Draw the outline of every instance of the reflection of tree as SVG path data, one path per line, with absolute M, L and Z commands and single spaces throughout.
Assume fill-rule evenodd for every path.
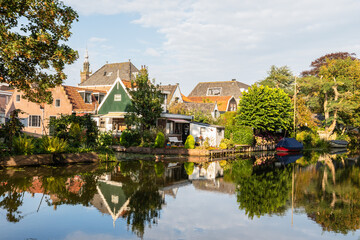
M 102 174 L 104 172 L 98 170 L 94 173 L 86 172 L 87 166 L 82 166 L 84 173 L 80 172 L 81 168 L 74 166 L 67 167 L 60 167 L 49 170 L 47 167 L 46 170 L 41 168 L 35 169 L 27 169 L 23 172 L 15 172 L 16 177 L 4 172 L 0 174 L 0 207 L 7 211 L 7 220 L 11 222 L 19 222 L 24 216 L 19 208 L 23 203 L 26 190 L 32 194 L 37 193 L 42 193 L 51 196 L 53 200 L 52 204 L 48 199 L 48 205 L 74 204 L 83 204 L 84 206 L 88 206 L 96 191 L 96 175 Z
M 338 161 L 331 159 L 330 155 L 323 155 L 321 159 L 322 163 L 316 171 L 314 167 L 310 167 L 297 173 L 296 182 L 296 204 L 303 207 L 310 218 L 320 224 L 325 231 L 331 231 L 345 234 L 350 231 L 354 231 L 360 228 L 360 170 L 358 166 L 344 167 L 345 162 L 341 156 L 337 155 Z
M 194 170 L 194 163 L 192 162 L 185 162 L 184 164 L 184 168 L 186 172 L 186 173 L 188 176 L 192 175 L 192 174 Z
M 128 209 L 123 216 L 127 221 L 128 226 L 131 226 L 132 232 L 136 233 L 138 237 L 142 238 L 143 237 L 146 224 L 151 228 L 151 224 L 157 224 L 157 221 L 160 216 L 160 212 L 163 202 L 164 204 L 163 198 L 156 183 L 157 178 L 162 176 L 165 170 L 164 164 L 160 162 L 155 163 L 150 161 L 140 161 L 125 161 L 120 163 L 121 174 L 125 177 L 126 181 L 122 181 L 124 191 L 129 194 L 130 198 Z
M 239 204 L 239 208 L 245 210 L 248 217 L 252 219 L 255 216 L 259 217 L 267 214 L 278 213 L 284 213 L 286 201 L 288 200 L 291 189 L 291 166 L 284 169 L 276 169 L 264 171 L 252 167 L 252 160 L 241 160 L 233 162 L 232 173 L 231 171 L 232 178 L 238 186 L 236 190 L 237 192 L 237 200 Z
M 13 179 L 7 177 L 9 176 L 2 176 L 0 180 L 0 207 L 7 211 L 6 215 L 8 222 L 19 222 L 23 217 L 22 212 L 18 210 L 21 205 L 22 207 L 25 192 L 24 192 L 27 188 L 31 186 L 31 178 Z

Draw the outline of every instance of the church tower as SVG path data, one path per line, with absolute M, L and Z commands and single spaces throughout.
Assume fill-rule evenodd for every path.
M 90 64 L 88 58 L 89 58 L 87 49 L 86 49 L 84 62 L 83 65 L 83 71 L 80 72 L 81 82 L 82 83 L 87 80 L 90 76 L 91 73 L 92 75 L 92 72 L 90 72 Z

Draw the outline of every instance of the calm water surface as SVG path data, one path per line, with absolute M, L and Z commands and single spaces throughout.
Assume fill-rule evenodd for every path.
M 306 153 L 305 156 L 283 157 L 266 156 L 250 157 L 235 160 L 206 163 L 131 160 L 105 165 L 75 165 L 63 167 L 45 167 L 18 169 L 5 169 L 0 171 L 0 239 L 138 239 L 297 239 L 360 239 L 360 165 L 358 156 L 344 154 L 332 155 L 328 154 Z

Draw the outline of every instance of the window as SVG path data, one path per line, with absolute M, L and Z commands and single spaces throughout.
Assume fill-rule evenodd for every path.
M 21 95 L 20 97 L 20 95 L 16 95 L 16 102 L 20 102 Z
M 217 96 L 221 95 L 221 87 L 215 87 L 213 88 L 208 88 L 207 92 L 207 96 Z
M 121 101 L 121 94 L 115 94 L 114 97 L 114 101 Z
M 203 136 L 206 131 L 206 128 L 205 127 L 201 127 L 200 130 L 200 135 Z
M 85 93 L 85 103 L 92 103 L 91 93 Z
M 102 94 L 100 94 L 99 97 L 99 102 L 100 104 L 103 100 L 105 96 Z
M 60 107 L 60 99 L 56 99 L 55 102 L 55 107 Z
M 29 119 L 29 127 L 40 127 L 40 125 L 41 119 L 39 115 L 30 115 L 28 119 Z

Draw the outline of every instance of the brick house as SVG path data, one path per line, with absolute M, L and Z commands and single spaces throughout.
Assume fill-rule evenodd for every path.
M 23 97 L 23 93 L 15 89 L 6 108 L 6 116 L 7 118 L 14 109 L 19 109 L 23 112 L 18 115 L 24 125 L 24 130 L 25 132 L 37 135 L 42 135 L 49 134 L 48 126 L 50 119 L 59 117 L 61 114 L 68 115 L 72 114 L 81 115 L 88 113 L 94 114 L 101 101 L 107 92 L 100 90 L 95 90 L 87 88 L 81 88 L 70 86 L 60 85 L 50 90 L 53 98 L 53 104 L 40 104 L 28 101 Z

